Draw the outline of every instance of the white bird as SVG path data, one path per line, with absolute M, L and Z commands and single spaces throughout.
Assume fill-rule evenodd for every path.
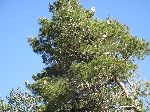
M 25 84 L 28 85 L 29 83 L 28 79 L 26 82 L 25 80 Z
M 92 7 L 91 10 L 94 14 L 96 10 L 95 7 Z

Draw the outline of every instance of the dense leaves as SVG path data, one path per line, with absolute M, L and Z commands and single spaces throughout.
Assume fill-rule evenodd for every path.
M 34 52 L 41 55 L 46 66 L 42 72 L 32 76 L 36 83 L 27 85 L 28 88 L 33 91 L 34 94 L 38 95 L 44 99 L 43 101 L 45 105 L 45 111 L 49 112 L 54 111 L 92 111 L 98 112 L 113 111 L 125 109 L 137 111 L 144 111 L 145 107 L 143 101 L 145 92 L 141 91 L 147 91 L 148 87 L 141 83 L 135 87 L 136 80 L 133 80 L 135 75 L 136 75 L 137 65 L 135 64 L 135 60 L 141 60 L 149 54 L 150 50 L 149 43 L 144 40 L 137 37 L 133 36 L 127 26 L 109 17 L 104 20 L 100 20 L 94 17 L 94 12 L 83 8 L 77 0 L 56 0 L 49 8 L 53 15 L 51 19 L 41 18 L 39 21 L 40 27 L 38 36 L 29 38 L 29 42 L 32 47 Z M 134 84 L 130 85 L 130 80 Z

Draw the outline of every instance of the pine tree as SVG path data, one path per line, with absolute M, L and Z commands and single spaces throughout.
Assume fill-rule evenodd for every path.
M 28 40 L 33 49 L 34 52 L 42 56 L 43 62 L 46 66 L 40 73 L 33 75 L 33 79 L 36 81 L 32 84 L 28 84 L 27 87 L 35 94 L 40 96 L 43 100 L 43 107 L 46 112 L 68 111 L 85 112 L 111 112 L 125 110 L 143 111 L 147 108 L 145 106 L 144 97 L 148 96 L 147 92 L 149 84 L 148 82 L 138 81 L 135 77 L 137 74 L 137 65 L 135 64 L 135 60 L 143 60 L 145 56 L 149 55 L 150 49 L 150 44 L 143 39 L 132 35 L 128 26 L 122 24 L 116 20 L 109 17 L 104 20 L 101 20 L 97 18 L 94 18 L 94 11 L 83 8 L 80 4 L 78 0 L 56 0 L 52 5 L 50 4 L 49 8 L 52 15 L 52 19 L 41 18 L 39 21 L 40 26 L 39 33 L 37 37 L 30 37 Z

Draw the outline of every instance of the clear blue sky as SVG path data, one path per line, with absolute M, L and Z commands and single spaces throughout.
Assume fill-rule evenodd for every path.
M 32 52 L 31 48 L 27 42 L 27 37 L 32 36 L 36 36 L 38 33 L 39 24 L 38 26 L 38 17 L 46 17 L 50 19 L 51 15 L 48 11 L 48 4 L 53 2 L 55 0 L 0 0 L 0 57 L 0 97 L 4 97 L 9 94 L 9 93 L 12 88 L 16 88 L 20 86 L 24 86 L 24 82 L 28 79 L 32 83 L 32 74 L 40 72 L 44 66 L 42 63 L 41 57 Z M 81 0 L 83 6 L 87 8 L 96 7 L 96 12 L 95 17 L 102 19 L 106 18 L 109 15 L 115 19 L 119 20 L 121 23 L 125 23 L 130 27 L 132 34 L 143 38 L 150 42 L 150 12 L 149 14 L 150 8 L 150 0 L 112 0 Z M 150 81 L 150 56 L 141 62 L 138 62 L 141 73 L 143 78 Z

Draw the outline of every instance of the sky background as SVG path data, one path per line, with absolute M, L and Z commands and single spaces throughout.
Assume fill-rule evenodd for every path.
M 0 0 L 0 96 L 4 99 L 6 95 L 8 95 L 12 88 L 16 89 L 21 86 L 24 90 L 24 81 L 28 80 L 33 83 L 32 77 L 32 73 L 33 74 L 40 72 L 45 66 L 42 62 L 40 55 L 33 53 L 32 50 L 27 41 L 27 38 L 31 36 L 37 36 L 39 27 L 38 23 L 38 19 L 41 17 L 51 18 L 51 15 L 48 10 L 48 4 L 53 2 L 55 0 Z M 96 9 L 95 17 L 102 19 L 104 19 L 109 16 L 129 26 L 132 34 L 145 39 L 150 42 L 150 0 L 111 0 L 81 0 L 82 6 L 89 9 L 94 6 Z M 143 62 L 138 62 L 139 68 L 142 78 L 146 80 L 150 80 L 150 56 L 147 56 Z

